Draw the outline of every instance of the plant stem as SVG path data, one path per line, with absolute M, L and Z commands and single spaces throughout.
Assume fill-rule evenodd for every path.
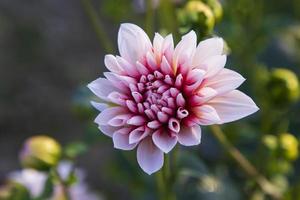
M 212 126 L 211 127 L 212 133 L 216 139 L 220 142 L 223 147 L 236 162 L 237 162 L 244 172 L 246 172 L 248 176 L 252 177 L 262 190 L 264 192 L 272 197 L 273 199 L 278 200 L 282 198 L 282 194 L 279 191 L 277 187 L 267 180 L 264 176 L 260 174 L 256 168 L 249 161 L 246 157 L 244 157 L 242 153 L 229 142 L 224 133 L 219 126 L 215 125 L 214 125 Z
M 63 200 L 71 200 L 67 184 L 65 182 L 60 175 L 56 168 L 55 167 L 54 172 L 55 174 L 59 183 L 62 188 L 63 196 Z
M 159 199 L 162 200 L 176 200 L 176 196 L 173 190 L 174 183 L 172 170 L 171 169 L 171 164 L 169 154 L 165 154 L 164 163 L 164 165 L 161 171 L 157 172 L 156 176 L 157 180 L 157 184 L 159 195 Z
M 96 34 L 98 40 L 101 46 L 103 46 L 104 50 L 108 53 L 112 53 L 113 51 L 113 46 L 107 34 L 104 30 L 102 21 L 101 21 L 99 16 L 93 7 L 93 6 L 90 0 L 81 0 L 82 5 L 86 14 L 89 19 L 92 26 Z

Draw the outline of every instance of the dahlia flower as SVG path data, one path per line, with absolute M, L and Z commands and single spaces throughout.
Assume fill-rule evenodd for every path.
M 221 124 L 237 120 L 256 112 L 258 108 L 251 98 L 236 89 L 245 79 L 239 74 L 231 70 L 223 68 L 226 62 L 226 55 L 223 55 L 223 40 L 219 38 L 212 38 L 202 41 L 197 45 L 197 36 L 193 30 L 182 37 L 181 41 L 174 47 L 172 35 L 164 37 L 156 33 L 152 44 L 145 32 L 140 28 L 133 24 L 126 23 L 121 25 L 118 35 L 118 45 L 120 56 L 106 55 L 104 61 L 109 71 L 104 73 L 105 78 L 99 78 L 92 82 L 88 86 L 92 92 L 100 98 L 103 102 L 91 102 L 101 113 L 96 117 L 95 122 L 103 133 L 112 138 L 115 148 L 125 150 L 131 150 L 137 147 L 137 160 L 140 166 L 146 173 L 151 174 L 157 171 L 163 166 L 164 154 L 170 152 L 177 143 L 186 146 L 199 145 L 201 140 L 201 126 L 216 124 Z

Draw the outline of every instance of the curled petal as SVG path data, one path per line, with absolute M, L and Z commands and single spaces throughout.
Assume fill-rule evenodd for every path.
M 134 116 L 130 118 L 127 122 L 127 124 L 132 125 L 139 126 L 144 125 L 146 121 L 144 117 L 140 116 Z
M 237 90 L 234 90 L 222 96 L 218 96 L 210 100 L 207 104 L 211 105 L 217 112 L 219 117 L 220 117 L 220 124 L 229 122 L 237 120 L 247 116 L 259 110 L 259 109 L 250 97 L 249 97 L 243 93 Z
M 115 117 L 115 116 L 123 114 L 127 112 L 123 107 L 115 106 L 117 107 L 110 107 L 104 110 L 98 115 L 94 121 L 99 125 L 107 125 L 109 120 Z
M 136 143 L 132 144 L 129 143 L 129 133 L 131 130 L 131 128 L 124 128 L 117 130 L 113 135 L 113 139 L 114 147 L 117 149 L 127 150 L 131 150 L 135 148 L 137 144 Z
M 196 125 L 195 126 L 189 127 L 182 127 L 181 131 L 178 134 L 178 142 L 183 145 L 186 146 L 191 146 L 200 144 L 201 140 L 201 130 L 200 126 Z
M 180 130 L 180 124 L 178 120 L 174 118 L 171 118 L 170 120 L 169 118 L 168 127 L 172 132 L 178 133 Z
M 112 126 L 121 126 L 125 125 L 128 120 L 132 117 L 132 114 L 121 114 L 123 115 L 118 115 L 108 121 L 108 124 Z
M 125 105 L 126 103 L 126 99 L 128 98 L 127 95 L 125 95 L 121 93 L 115 91 L 111 93 L 110 93 L 107 98 L 112 102 L 119 105 Z
M 151 131 L 150 130 L 150 129 L 144 126 L 141 126 L 137 128 L 130 132 L 129 139 L 129 143 L 131 144 L 140 142 L 140 141 L 149 135 Z
M 148 138 L 143 139 L 138 146 L 137 151 L 137 160 L 141 168 L 149 175 L 159 170 L 163 165 L 163 152 L 157 147 L 153 143 L 151 137 L 146 137 Z
M 185 109 L 184 109 L 181 107 L 179 107 L 177 111 L 177 115 L 178 119 L 182 119 L 188 116 L 189 112 Z
M 158 130 L 153 133 L 152 138 L 155 145 L 159 148 L 165 153 L 167 153 L 173 149 L 177 142 L 177 136 L 166 131 L 162 130 Z

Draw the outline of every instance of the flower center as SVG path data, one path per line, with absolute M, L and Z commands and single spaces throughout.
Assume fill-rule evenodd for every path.
M 148 118 L 149 124 L 148 122 L 147 126 L 152 129 L 157 129 L 162 126 L 169 127 L 167 128 L 174 132 L 179 132 L 180 128 L 180 121 L 189 115 L 189 111 L 185 108 L 186 102 L 184 96 L 181 92 L 183 77 L 180 73 L 176 77 L 172 77 L 169 75 L 165 75 L 158 71 L 154 71 L 152 74 L 142 75 L 139 79 L 137 84 L 131 84 L 130 87 L 131 93 L 133 100 L 127 100 L 126 102 L 127 106 L 131 111 L 135 111 Z

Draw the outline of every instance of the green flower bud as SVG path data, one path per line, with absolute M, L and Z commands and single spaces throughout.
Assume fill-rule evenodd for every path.
M 220 22 L 222 18 L 223 14 L 223 9 L 221 3 L 217 0 L 206 0 L 205 3 L 207 3 L 207 4 L 212 10 L 216 22 Z
M 179 31 L 183 34 L 186 33 L 192 29 L 195 30 L 203 37 L 211 33 L 214 27 L 215 23 L 215 18 L 212 9 L 201 1 L 193 0 L 187 3 L 184 8 L 180 10 L 177 14 L 180 27 Z
M 263 145 L 268 149 L 273 151 L 277 149 L 278 146 L 277 137 L 273 135 L 268 134 L 268 135 L 263 136 L 262 141 Z
M 287 69 L 282 68 L 278 68 L 274 70 L 270 73 L 270 78 L 267 84 L 267 88 L 270 100 L 274 105 L 279 106 L 286 106 L 297 101 L 299 98 L 299 82 L 297 77 L 295 73 Z
M 22 185 L 18 183 L 14 182 L 10 182 L 0 187 L 0 199 L 3 200 L 20 200 L 18 199 L 26 200 L 30 200 L 30 194 L 28 190 Z
M 292 161 L 298 158 L 298 142 L 297 138 L 293 135 L 289 133 L 284 133 L 279 135 L 279 141 L 280 147 L 282 151 L 283 156 L 287 159 Z
M 59 143 L 55 140 L 47 136 L 33 136 L 25 141 L 25 142 L 20 154 L 20 159 L 23 166 L 27 168 L 33 168 L 39 170 L 47 170 L 52 167 L 57 165 L 60 159 L 61 155 L 61 147 Z

